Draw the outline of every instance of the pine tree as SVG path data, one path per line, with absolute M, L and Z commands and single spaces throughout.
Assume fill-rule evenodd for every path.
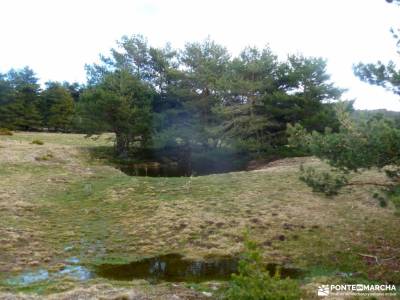
M 0 117 L 2 123 L 4 123 L 5 127 L 21 129 L 22 130 L 27 130 L 38 129 L 41 125 L 41 117 L 38 110 L 40 87 L 38 83 L 38 79 L 30 68 L 26 67 L 20 70 L 11 70 L 5 75 L 6 87 L 6 97 L 1 100 Z M 4 78 L 3 80 L 3 87 L 4 85 Z
M 108 74 L 96 85 L 92 86 L 82 94 L 81 106 L 86 126 L 86 131 L 94 133 L 99 133 L 109 131 L 114 132 L 116 136 L 116 140 L 115 149 L 118 156 L 126 157 L 133 144 L 136 143 L 143 147 L 150 141 L 152 133 L 152 121 L 151 104 L 153 92 L 150 87 L 131 74 L 126 70 L 117 70 L 112 73 Z
M 57 131 L 61 130 L 65 131 L 71 126 L 72 118 L 74 114 L 74 100 L 71 95 L 69 90 L 67 89 L 59 83 L 55 82 L 48 82 L 46 90 L 42 92 L 41 97 L 40 106 L 44 125 Z

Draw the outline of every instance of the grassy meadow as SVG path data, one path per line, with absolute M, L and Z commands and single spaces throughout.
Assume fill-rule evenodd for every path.
M 315 193 L 298 179 L 300 162 L 320 168 L 326 168 L 324 164 L 313 158 L 279 160 L 259 170 L 194 177 L 134 177 L 126 175 L 106 162 L 93 156 L 93 149 L 113 145 L 107 135 L 95 140 L 78 134 L 34 133 L 16 132 L 13 136 L 0 136 L 0 297 L 6 299 L 44 296 L 68 299 L 74 293 L 107 299 L 131 293 L 148 297 L 163 299 L 176 295 L 184 299 L 198 299 L 216 297 L 225 283 L 151 283 L 141 280 L 125 282 L 98 278 L 82 281 L 62 277 L 52 280 L 22 285 L 11 284 L 9 279 L 25 272 L 43 269 L 55 272 L 64 268 L 67 257 L 78 257 L 83 265 L 90 267 L 105 263 L 125 263 L 162 254 L 177 253 L 196 260 L 214 256 L 238 256 L 242 250 L 243 233 L 247 230 L 262 248 L 265 261 L 305 269 L 306 275 L 300 281 L 307 299 L 316 297 L 316 286 L 321 283 L 344 282 L 388 282 L 400 284 L 400 219 L 392 205 L 382 208 L 373 196 L 375 187 L 355 185 L 346 188 L 333 198 Z M 357 175 L 356 181 L 385 181 L 384 174 L 372 170 Z M 44 141 L 42 145 L 34 144 L 34 140 Z

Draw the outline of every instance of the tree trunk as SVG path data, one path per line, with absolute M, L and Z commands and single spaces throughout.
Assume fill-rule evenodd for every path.
M 115 151 L 117 155 L 118 156 L 122 158 L 126 158 L 128 157 L 129 143 L 129 139 L 127 135 L 122 133 L 116 132 L 116 136 Z

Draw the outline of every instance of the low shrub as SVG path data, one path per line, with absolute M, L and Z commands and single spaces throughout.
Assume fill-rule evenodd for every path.
M 301 298 L 301 291 L 298 282 L 292 279 L 286 278 L 282 279 L 278 271 L 272 277 L 268 272 L 263 261 L 261 251 L 255 242 L 250 240 L 245 236 L 245 250 L 242 258 L 239 263 L 238 274 L 233 274 L 224 298 L 231 300 L 266 300 L 270 299 L 283 300 L 293 300 Z
M 10 130 L 6 128 L 0 128 L 0 137 L 1 135 L 4 136 L 12 136 L 13 134 L 14 133 Z
M 387 204 L 387 200 L 384 194 L 377 192 L 376 191 L 373 195 L 373 199 L 374 197 L 377 201 L 378 200 L 380 207 L 387 207 L 388 203 Z
M 400 185 L 397 185 L 391 189 L 387 192 L 388 198 L 394 205 L 397 211 L 397 214 L 400 214 Z
M 50 152 L 47 153 L 41 156 L 35 157 L 35 160 L 40 161 L 46 161 L 50 160 L 54 158 L 54 155 Z
M 319 192 L 323 193 L 328 196 L 337 195 L 339 190 L 344 186 L 348 184 L 348 178 L 344 174 L 332 172 L 323 171 L 317 172 L 313 167 L 304 168 L 302 165 L 300 168 L 301 173 L 300 180 L 304 181 L 306 184 L 312 188 L 314 192 Z
M 31 144 L 42 145 L 45 143 L 41 140 L 36 139 L 32 141 Z

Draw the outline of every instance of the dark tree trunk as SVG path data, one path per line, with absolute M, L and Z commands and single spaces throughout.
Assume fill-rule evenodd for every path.
M 117 132 L 116 135 L 115 151 L 117 155 L 118 156 L 122 158 L 127 158 L 128 156 L 129 146 L 130 142 L 129 141 L 129 137 L 125 134 Z
M 186 176 L 188 176 L 192 175 L 192 149 L 190 143 L 187 143 L 183 148 L 183 159 L 186 170 Z

